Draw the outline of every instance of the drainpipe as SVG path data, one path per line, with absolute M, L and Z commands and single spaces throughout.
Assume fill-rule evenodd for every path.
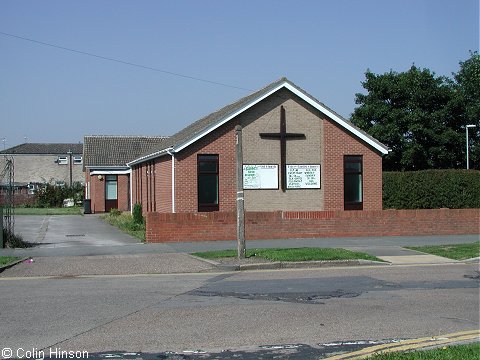
M 171 176 L 172 174 L 171 183 L 172 205 L 172 213 L 175 213 L 175 155 L 173 151 L 173 148 L 169 149 L 168 148 L 167 152 L 171 157 L 172 161 L 171 168 Z
M 133 172 L 132 171 L 132 167 L 129 167 L 129 174 L 128 172 L 129 178 L 129 193 L 130 211 L 132 215 L 133 213 L 133 203 L 132 205 L 133 198 L 132 189 L 133 191 L 132 182 L 132 176 Z

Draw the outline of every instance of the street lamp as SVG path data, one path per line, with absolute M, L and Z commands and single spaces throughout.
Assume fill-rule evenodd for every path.
M 69 149 L 67 153 L 69 156 L 69 181 L 70 179 L 69 184 L 71 188 L 72 186 L 72 157 L 73 153 L 71 149 Z
M 466 125 L 466 168 L 468 171 L 469 167 L 469 144 L 468 129 L 476 127 L 476 125 L 470 124 L 471 125 Z

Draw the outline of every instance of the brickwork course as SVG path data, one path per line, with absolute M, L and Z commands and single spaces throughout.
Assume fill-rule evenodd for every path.
M 279 212 L 246 212 L 246 240 L 335 237 L 400 236 L 453 235 L 479 234 L 479 227 L 480 209 L 428 209 L 424 210 L 396 210 L 362 211 Z M 183 242 L 229 240 L 236 240 L 236 212 L 226 212 L 224 213 L 164 213 L 147 213 L 147 242 Z

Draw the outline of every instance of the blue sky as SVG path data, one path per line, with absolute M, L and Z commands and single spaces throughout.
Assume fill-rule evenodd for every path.
M 37 1 L 1 0 L 0 5 L 0 32 L 171 72 L 253 90 L 257 90 L 280 77 L 285 76 L 348 119 L 355 106 L 355 93 L 363 91 L 361 84 L 367 68 L 376 73 L 407 70 L 412 64 L 430 69 L 439 75 L 449 75 L 458 70 L 458 62 L 469 58 L 469 50 L 479 51 L 479 0 L 294 0 L 236 0 L 171 1 L 129 0 Z M 170 135 L 200 118 L 250 93 L 244 90 L 207 83 L 79 54 L 0 34 L 0 140 L 4 139 L 7 148 L 24 142 L 24 136 L 30 142 L 82 142 L 84 135 Z

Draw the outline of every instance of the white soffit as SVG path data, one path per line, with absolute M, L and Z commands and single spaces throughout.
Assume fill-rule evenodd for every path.
M 90 175 L 121 175 L 130 174 L 131 170 L 94 170 L 90 172 Z

